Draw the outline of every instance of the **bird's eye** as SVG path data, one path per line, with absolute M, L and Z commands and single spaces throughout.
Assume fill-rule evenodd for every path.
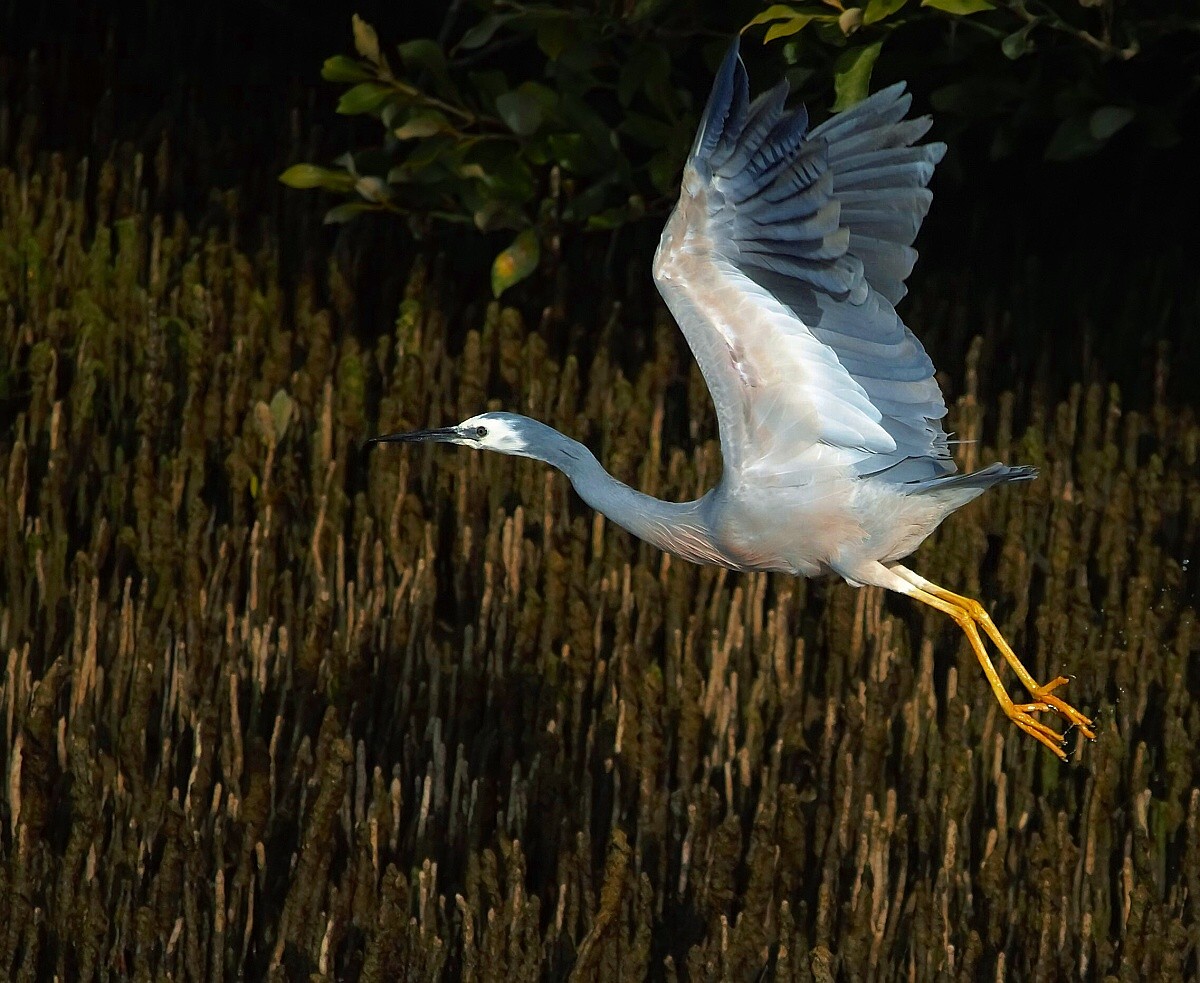
M 487 427 L 482 426 L 476 427 L 476 434 L 477 438 L 481 439 L 486 437 L 488 433 Z

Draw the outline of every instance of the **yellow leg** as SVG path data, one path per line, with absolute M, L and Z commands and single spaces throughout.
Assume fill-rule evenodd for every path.
M 931 582 L 898 564 L 888 568 L 909 584 L 914 597 L 951 615 L 967 635 L 1006 714 L 1025 730 L 1047 744 L 1041 733 L 1035 733 L 1013 713 L 1028 715 L 1033 712 L 1054 711 L 1088 739 L 1095 740 L 1091 720 L 1052 692 L 1069 681 L 1066 677 L 1060 676 L 1046 684 L 1038 684 L 1003 637 L 986 611 L 977 601 L 954 593 Z M 1032 697 L 1033 703 L 1013 704 L 1004 691 L 984 649 L 975 625 L 980 626 L 996 646 Z M 1062 737 L 1039 723 L 1043 731 L 1048 731 L 1061 743 Z M 1065 758 L 1060 746 L 1052 749 Z

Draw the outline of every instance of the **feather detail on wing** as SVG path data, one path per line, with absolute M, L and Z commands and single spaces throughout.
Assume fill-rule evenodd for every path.
M 911 246 L 932 197 L 925 187 L 946 147 L 939 143 L 913 146 L 930 128 L 928 118 L 904 120 L 912 99 L 894 84 L 810 131 L 805 108 L 785 112 L 786 81 L 749 102 L 747 75 L 734 42 L 722 65 L 684 172 L 680 199 L 665 228 L 654 262 L 655 280 L 697 358 L 717 408 L 727 482 L 789 484 L 810 481 L 816 469 L 839 465 L 859 474 L 884 473 L 898 481 L 926 479 L 954 472 L 940 421 L 947 411 L 929 357 L 894 309 L 917 256 Z

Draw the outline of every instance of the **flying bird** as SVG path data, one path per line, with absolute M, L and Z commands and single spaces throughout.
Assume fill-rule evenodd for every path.
M 449 443 L 537 459 L 562 471 L 585 502 L 634 535 L 686 560 L 744 571 L 772 571 L 804 576 L 838 575 L 854 586 L 873 585 L 911 597 L 950 616 L 964 632 L 1006 716 L 1064 760 L 1063 735 L 1037 715 L 1054 714 L 1092 740 L 1091 720 L 1055 694 L 1067 678 L 1037 683 L 979 602 L 932 583 L 901 564 L 946 517 L 997 484 L 1035 479 L 1036 469 L 996 463 L 972 473 L 958 474 L 941 422 L 947 410 L 928 353 L 895 311 L 917 256 L 912 244 L 932 199 L 927 185 L 946 148 L 943 143 L 918 143 L 932 124 L 928 117 L 905 119 L 912 100 L 903 83 L 891 85 L 812 129 L 804 106 L 788 111 L 786 80 L 750 101 L 748 76 L 734 40 L 720 68 L 682 177 L 680 198 L 663 231 L 653 263 L 654 280 L 695 356 L 715 404 L 724 467 L 718 484 L 695 502 L 670 503 L 645 495 L 610 476 L 584 445 L 529 417 L 488 411 L 454 426 L 374 437 L 369 443 L 427 441 Z M 983 640 L 986 635 L 1030 696 L 1027 703 L 1013 701 Z

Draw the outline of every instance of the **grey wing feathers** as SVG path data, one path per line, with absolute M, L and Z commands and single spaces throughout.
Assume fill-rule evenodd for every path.
M 834 192 L 841 205 L 841 223 L 850 232 L 848 250 L 862 261 L 867 282 L 891 303 L 896 304 L 907 292 L 903 282 L 911 272 L 917 256 L 911 245 L 933 198 L 926 186 L 947 148 L 941 142 L 912 147 L 932 126 L 929 116 L 905 121 L 912 97 L 904 92 L 904 83 L 895 83 L 811 131 L 809 139 L 827 143 L 830 169 L 835 173 Z
M 879 424 L 896 443 L 893 451 L 877 447 L 855 467 L 859 473 L 886 473 L 895 480 L 920 480 L 954 472 L 940 421 L 947 413 L 930 358 L 894 310 L 916 258 L 912 243 L 932 199 L 926 185 L 944 153 L 944 143 L 913 146 L 930 128 L 929 118 L 904 119 L 912 100 L 899 82 L 809 131 L 805 109 L 785 110 L 786 82 L 749 101 L 747 75 L 734 42 L 719 72 L 688 165 L 707 185 L 711 236 L 721 257 L 787 307 L 826 346 L 882 416 Z

